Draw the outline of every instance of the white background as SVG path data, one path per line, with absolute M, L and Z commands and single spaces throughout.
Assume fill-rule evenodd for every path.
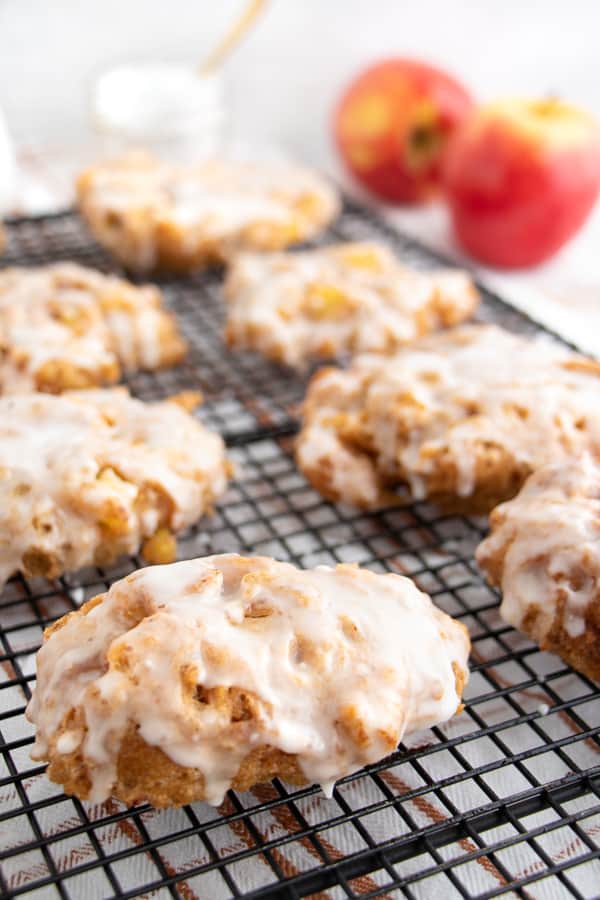
M 451 69 L 482 99 L 510 93 L 557 93 L 594 109 L 600 115 L 600 3 L 595 0 L 452 0 L 271 0 L 258 24 L 226 68 L 239 131 L 245 136 L 255 133 L 268 140 L 277 140 L 314 162 L 321 163 L 328 157 L 328 121 L 331 108 L 343 84 L 366 62 L 388 54 L 414 54 Z M 199 62 L 244 6 L 242 0 L 0 0 L 0 99 L 15 134 L 28 139 L 76 137 L 85 132 L 87 92 L 96 72 L 111 63 L 134 58 L 159 58 Z
M 227 65 L 226 74 L 234 114 L 235 136 L 280 145 L 305 160 L 329 168 L 334 162 L 329 125 L 331 110 L 341 89 L 365 63 L 394 53 L 420 56 L 456 73 L 481 100 L 509 94 L 558 95 L 592 109 L 600 117 L 600 0 L 453 0 L 271 0 L 255 28 Z M 28 144 L 73 146 L 89 137 L 87 101 L 91 83 L 100 70 L 116 62 L 135 59 L 162 59 L 199 63 L 243 8 L 242 0 L 0 0 L 0 100 L 17 140 Z M 571 337 L 582 336 L 589 349 L 600 349 L 600 212 L 600 207 L 582 234 L 552 264 L 523 275 L 491 277 L 506 294 L 536 312 L 559 302 L 574 328 Z M 435 245 L 454 252 L 444 210 L 395 213 L 395 219 Z M 597 346 L 589 343 L 589 333 L 598 333 Z

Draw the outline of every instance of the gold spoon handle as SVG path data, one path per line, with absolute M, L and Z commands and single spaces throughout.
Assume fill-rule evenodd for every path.
M 238 20 L 209 55 L 200 68 L 200 74 L 205 75 L 210 74 L 222 65 L 224 59 L 234 48 L 242 38 L 250 26 L 266 4 L 266 0 L 251 0 Z

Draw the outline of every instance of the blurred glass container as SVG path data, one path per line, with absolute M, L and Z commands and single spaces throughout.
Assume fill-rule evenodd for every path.
M 120 65 L 102 74 L 95 83 L 92 99 L 92 114 L 94 127 L 100 137 L 102 154 L 106 156 L 117 156 L 133 149 L 145 148 L 170 161 L 187 162 L 218 153 L 226 141 L 229 119 L 225 100 L 223 80 L 219 72 L 203 75 L 189 67 L 166 63 L 133 63 Z
M 13 143 L 9 133 L 5 118 L 1 108 L 0 109 L 0 216 L 9 211 L 15 198 L 17 174 L 17 168 Z

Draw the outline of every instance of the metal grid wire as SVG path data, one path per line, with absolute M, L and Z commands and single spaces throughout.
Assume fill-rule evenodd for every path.
M 163 373 L 135 376 L 128 384 L 137 395 L 148 399 L 199 386 L 205 393 L 204 420 L 225 434 L 238 474 L 215 515 L 184 535 L 179 543 L 180 558 L 230 550 L 270 554 L 305 566 L 354 560 L 375 570 L 408 573 L 442 608 L 468 625 L 473 642 L 472 669 L 464 714 L 402 746 L 395 755 L 339 782 L 330 801 L 315 788 L 293 789 L 277 780 L 244 793 L 231 792 L 218 811 L 201 802 L 179 810 L 128 809 L 114 801 L 92 806 L 64 796 L 28 758 L 33 731 L 22 715 L 34 681 L 34 656 L 46 625 L 142 563 L 135 557 L 107 570 L 91 568 L 52 582 L 12 579 L 3 592 L 0 609 L 0 887 L 4 895 L 46 898 L 156 897 L 211 900 L 223 897 L 408 898 L 523 897 L 545 900 L 600 897 L 600 701 L 594 684 L 505 625 L 498 616 L 498 597 L 482 580 L 472 555 L 486 527 L 483 519 L 444 515 L 426 503 L 369 514 L 323 502 L 296 470 L 290 452 L 296 405 L 303 393 L 304 382 L 249 354 L 228 355 L 220 342 L 219 276 L 212 274 L 162 284 L 192 346 L 186 365 Z M 75 215 L 16 220 L 9 226 L 7 263 L 34 264 L 67 257 L 108 270 L 112 263 L 89 239 Z M 399 235 L 363 208 L 347 201 L 342 217 L 326 239 L 385 238 L 412 264 L 428 267 L 439 261 L 421 247 Z M 537 331 L 537 326 L 484 291 L 483 316 L 520 331 Z

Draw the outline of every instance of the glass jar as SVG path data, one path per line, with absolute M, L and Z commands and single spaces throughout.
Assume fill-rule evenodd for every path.
M 93 125 L 100 138 L 102 155 L 116 156 L 133 149 L 145 148 L 167 160 L 181 162 L 187 162 L 218 153 L 227 138 L 228 117 L 222 78 L 219 73 L 204 75 L 188 67 L 169 63 L 137 63 L 120 65 L 105 72 L 97 80 L 93 90 L 92 103 Z
M 5 213 L 10 209 L 15 198 L 16 190 L 17 171 L 15 154 L 13 145 L 2 110 L 0 108 L 0 216 Z

